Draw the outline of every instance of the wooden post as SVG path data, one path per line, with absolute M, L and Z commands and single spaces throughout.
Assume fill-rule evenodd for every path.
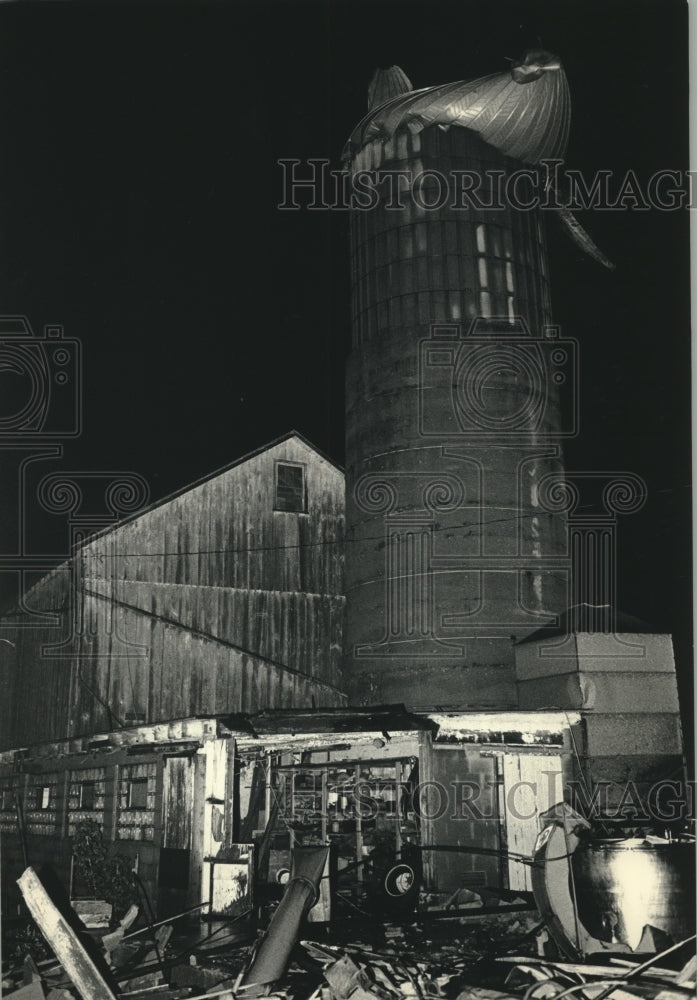
M 93 963 L 75 933 L 53 903 L 33 868 L 29 867 L 17 881 L 30 912 L 46 940 L 65 969 L 71 980 L 84 1000 L 116 1000 L 115 995 Z
M 69 803 L 71 776 L 71 772 L 69 768 L 65 768 L 56 785 L 56 836 L 62 840 L 68 837 Z
M 227 758 L 226 767 L 224 818 L 224 848 L 230 848 L 235 841 L 234 835 L 235 829 L 239 822 L 239 818 L 236 814 L 236 789 L 238 785 L 238 780 L 236 776 L 237 766 L 235 739 L 229 738 L 225 741 Z
M 105 840 L 112 841 L 116 840 L 116 827 L 118 814 L 120 785 L 120 769 L 118 764 L 106 763 L 104 779 L 105 789 L 104 816 L 103 827 Z
M 395 780 L 395 798 L 394 802 L 395 818 L 395 840 L 397 857 L 400 857 L 402 846 L 402 838 L 400 821 L 400 810 L 401 796 L 403 777 L 403 765 L 401 761 L 396 761 L 394 766 Z
M 361 778 L 361 766 L 357 763 L 354 773 L 354 805 L 356 840 L 356 857 L 358 864 L 356 871 L 357 880 L 361 883 L 364 879 L 363 866 L 363 847 L 362 816 L 360 810 L 356 804 L 356 793 L 358 792 Z
M 22 851 L 23 859 L 25 866 L 28 866 L 28 853 L 24 815 L 24 802 L 26 802 L 26 791 L 27 785 L 25 779 L 24 788 L 24 793 L 20 795 L 17 788 L 14 788 L 14 797 L 18 834 Z
M 326 843 L 328 840 L 328 792 L 327 788 L 328 772 L 326 768 L 321 771 L 321 840 Z M 327 761 L 329 758 L 329 753 L 327 753 Z
M 209 881 L 204 878 L 205 836 L 206 788 L 206 778 L 207 762 L 205 754 L 199 750 L 194 756 L 193 761 L 194 773 L 192 777 L 193 786 L 190 852 L 189 883 L 187 894 L 187 906 L 194 906 L 209 899 L 210 893 Z

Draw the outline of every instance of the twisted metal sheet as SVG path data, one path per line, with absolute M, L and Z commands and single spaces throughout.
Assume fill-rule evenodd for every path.
M 568 140 L 570 117 L 570 100 L 568 82 L 560 65 L 527 82 L 517 82 L 510 72 L 491 75 L 471 81 L 463 81 L 402 93 L 371 110 L 354 129 L 344 149 L 344 160 L 349 161 L 368 144 L 376 140 L 386 142 L 403 126 L 416 133 L 433 124 L 445 129 L 455 126 L 470 128 L 497 149 L 514 158 L 533 164 L 548 158 L 563 158 Z

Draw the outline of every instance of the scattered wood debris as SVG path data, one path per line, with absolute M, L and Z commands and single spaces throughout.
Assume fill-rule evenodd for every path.
M 107 961 L 110 961 L 111 954 L 122 942 L 127 931 L 132 925 L 138 916 L 139 908 L 133 903 L 126 913 L 115 930 L 110 933 L 105 934 L 102 938 L 101 943 L 106 955 Z
M 536 912 L 448 919 L 437 923 L 379 923 L 336 926 L 332 940 L 301 940 L 283 960 L 284 975 L 273 983 L 246 982 L 264 937 L 254 940 L 231 923 L 191 935 L 173 930 L 181 914 L 126 934 L 138 915 L 133 907 L 117 927 L 101 937 L 96 929 L 89 935 L 77 933 L 52 902 L 37 875 L 29 867 L 19 882 L 29 909 L 56 957 L 45 960 L 15 953 L 3 966 L 2 996 L 16 1000 L 248 1000 L 260 994 L 272 1000 L 567 1000 L 683 1000 L 697 993 L 697 960 L 694 936 L 651 956 L 604 952 L 583 963 L 550 958 L 551 942 Z
M 326 988 L 320 988 L 321 1000 L 425 1000 L 442 997 L 464 1000 L 538 1000 L 576 996 L 584 1000 L 647 1000 L 682 1000 L 695 993 L 697 957 L 692 956 L 680 972 L 660 966 L 661 959 L 695 941 L 692 937 L 642 962 L 610 957 L 607 964 L 557 962 L 532 956 L 498 956 L 492 964 L 470 963 L 466 973 L 462 975 L 462 963 L 450 963 L 450 972 L 439 954 L 433 962 L 414 961 L 407 952 L 403 956 L 381 954 L 356 944 L 341 948 L 317 942 L 303 941 L 303 946 L 313 959 L 322 964 Z
M 80 996 L 87 1000 L 115 1000 L 115 994 L 95 964 L 90 958 L 75 932 L 53 903 L 33 868 L 28 867 L 18 881 L 22 894 L 32 916 L 49 944 L 64 967 Z

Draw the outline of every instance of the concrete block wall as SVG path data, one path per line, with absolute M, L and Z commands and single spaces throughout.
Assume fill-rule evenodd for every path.
M 611 813 L 623 802 L 638 798 L 645 803 L 660 781 L 685 781 L 682 737 L 672 641 L 670 635 L 623 633 L 619 635 L 576 633 L 566 637 L 551 637 L 524 642 L 516 647 L 516 677 L 520 709 L 554 708 L 580 711 L 582 718 L 579 750 L 583 775 L 593 785 L 604 784 L 605 802 Z

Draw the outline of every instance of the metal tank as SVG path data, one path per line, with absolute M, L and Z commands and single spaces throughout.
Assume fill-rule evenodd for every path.
M 695 933 L 695 843 L 654 843 L 638 838 L 621 840 L 597 840 L 580 846 L 573 855 L 571 863 L 579 918 L 588 932 L 601 941 L 626 943 L 633 951 L 637 949 L 645 927 L 652 927 L 668 935 L 675 943 Z

